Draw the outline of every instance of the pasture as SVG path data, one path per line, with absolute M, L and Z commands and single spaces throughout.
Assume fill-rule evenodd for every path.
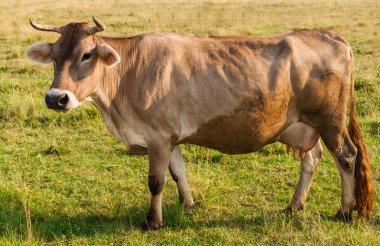
M 39 245 L 43 244 L 62 245 L 158 245 L 162 244 L 185 245 L 378 245 L 380 241 L 380 153 L 380 3 L 374 0 L 328 1 L 209 1 L 93 1 L 61 1 L 31 0 L 13 1 L 2 0 L 0 4 L 0 222 L 0 245 Z M 370 222 L 355 219 L 349 224 L 335 221 L 334 216 L 340 204 L 340 178 L 332 158 L 326 149 L 319 165 L 309 195 L 306 210 L 289 215 L 282 213 L 293 193 L 298 180 L 300 168 L 299 161 L 285 154 L 285 146 L 277 143 L 266 147 L 257 153 L 231 156 L 201 147 L 186 145 L 183 149 L 191 192 L 198 205 L 189 213 L 183 213 L 178 197 L 175 183 L 169 175 L 164 191 L 163 210 L 165 227 L 158 231 L 143 234 L 138 228 L 146 215 L 150 198 L 147 182 L 148 165 L 146 156 L 131 156 L 124 145 L 110 134 L 96 108 L 89 104 L 65 114 L 48 110 L 44 104 L 44 94 L 50 86 L 53 76 L 53 66 L 40 66 L 29 63 L 24 57 L 25 48 L 36 41 L 54 42 L 59 36 L 55 33 L 39 32 L 29 26 L 29 18 L 44 24 L 59 25 L 80 21 L 90 21 L 93 14 L 106 24 L 106 30 L 99 35 L 112 36 L 129 36 L 152 31 L 221 35 L 265 35 L 284 34 L 300 28 L 320 28 L 335 31 L 346 38 L 354 50 L 356 103 L 362 129 L 372 164 L 373 180 L 376 192 L 373 216 Z

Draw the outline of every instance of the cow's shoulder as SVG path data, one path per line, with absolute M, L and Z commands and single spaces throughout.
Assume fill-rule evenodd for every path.
M 197 44 L 197 40 L 193 39 L 194 35 L 186 35 L 169 33 L 156 32 L 152 33 L 145 33 L 139 36 L 138 39 L 137 45 L 139 52 L 144 54 L 151 59 L 156 59 L 154 58 L 162 59 L 163 57 L 172 58 L 181 53 L 188 47 L 195 47 Z

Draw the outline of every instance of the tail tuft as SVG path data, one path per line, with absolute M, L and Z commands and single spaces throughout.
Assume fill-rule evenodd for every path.
M 348 127 L 348 132 L 351 139 L 357 149 L 357 154 L 355 164 L 355 192 L 356 206 L 359 216 L 369 219 L 370 217 L 374 199 L 374 191 L 372 182 L 371 177 L 371 168 L 369 159 L 357 118 L 355 103 L 354 91 L 353 78 L 351 78 L 351 92 L 350 115 L 350 121 Z

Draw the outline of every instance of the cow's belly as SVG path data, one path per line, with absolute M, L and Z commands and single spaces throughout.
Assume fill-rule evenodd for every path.
M 182 140 L 181 143 L 190 143 L 214 149 L 226 154 L 241 154 L 253 152 L 259 150 L 264 146 L 275 141 L 284 126 L 284 122 L 279 121 L 275 123 L 274 119 L 267 118 L 263 118 L 253 113 L 242 112 L 234 115 L 224 116 L 218 117 L 201 126 L 190 136 Z

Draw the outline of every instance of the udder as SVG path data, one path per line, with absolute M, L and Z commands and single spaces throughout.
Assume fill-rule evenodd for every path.
M 298 153 L 299 156 L 302 160 L 304 157 L 306 152 L 312 149 L 315 145 L 320 137 L 320 135 L 311 127 L 305 124 L 300 122 L 296 122 L 289 126 L 279 137 L 278 141 L 286 144 L 287 148 L 287 153 L 289 154 L 291 148 L 293 151 L 293 157 L 296 158 Z

